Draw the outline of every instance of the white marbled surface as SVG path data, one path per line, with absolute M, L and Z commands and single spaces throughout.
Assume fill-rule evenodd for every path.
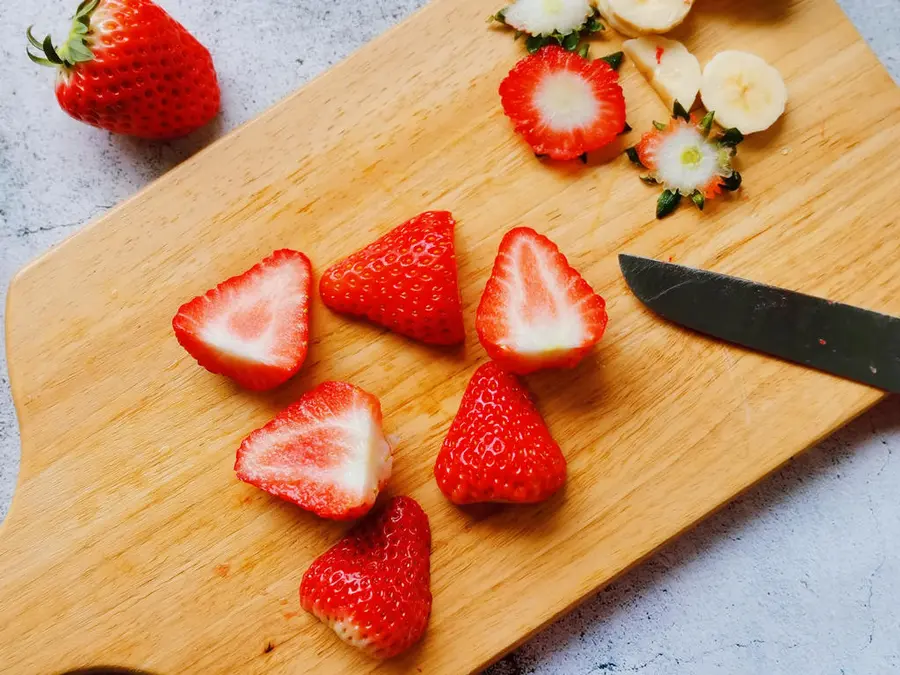
M 759 674 L 886 675 L 900 670 L 900 403 L 895 397 L 797 460 L 488 670 L 490 675 L 620 673 L 652 675 Z M 14 271 L 224 132 L 249 119 L 416 9 L 425 0 L 162 0 L 163 5 L 212 48 L 223 88 L 224 113 L 217 124 L 189 139 L 167 144 L 153 144 L 115 137 L 76 123 L 55 108 L 50 76 L 24 58 L 24 27 L 30 23 L 60 31 L 71 0 L 33 0 L 25 4 L 4 2 L 0 14 L 9 37 L 0 44 L 4 70 L 0 80 L 0 288 L 3 294 Z M 842 4 L 895 77 L 900 80 L 900 0 L 842 0 Z M 4 361 L 0 369 L 0 518 L 7 510 L 18 467 L 19 443 Z

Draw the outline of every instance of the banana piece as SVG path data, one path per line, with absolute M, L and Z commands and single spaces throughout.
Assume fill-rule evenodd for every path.
M 677 41 L 658 36 L 650 36 L 624 41 L 623 50 L 649 82 L 666 105 L 667 109 L 671 111 L 676 100 L 688 111 L 693 107 L 701 84 L 702 76 L 699 61 L 683 44 Z
M 640 33 L 635 31 L 631 28 L 621 23 L 612 12 L 609 4 L 609 0 L 596 0 L 596 6 L 602 17 L 611 28 L 617 32 L 628 37 L 639 37 Z
M 765 130 L 772 126 L 784 113 L 788 96 L 787 88 L 779 71 L 755 54 L 738 51 L 725 51 L 716 55 L 706 66 L 703 72 L 700 92 L 704 106 L 710 111 L 715 111 L 717 122 L 724 127 L 736 127 L 745 135 Z
M 616 23 L 622 27 L 627 35 L 634 36 L 665 33 L 673 29 L 682 23 L 692 8 L 694 0 L 605 0 L 610 12 Z

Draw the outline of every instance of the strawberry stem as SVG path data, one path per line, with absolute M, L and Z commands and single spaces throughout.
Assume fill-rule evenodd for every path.
M 29 58 L 34 62 L 40 65 L 61 67 L 67 69 L 79 63 L 91 61 L 94 57 L 87 43 L 87 38 L 90 32 L 90 22 L 92 14 L 100 4 L 100 0 L 83 0 L 76 10 L 75 14 L 72 18 L 72 25 L 67 40 L 58 48 L 54 46 L 50 35 L 46 36 L 43 41 L 39 41 L 34 37 L 31 26 L 27 29 L 26 34 L 30 47 L 26 50 Z M 33 54 L 30 48 L 36 49 L 40 54 Z

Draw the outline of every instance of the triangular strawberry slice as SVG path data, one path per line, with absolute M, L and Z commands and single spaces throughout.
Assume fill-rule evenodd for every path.
M 329 268 L 323 275 L 320 284 L 320 293 L 325 304 L 335 311 L 368 319 L 390 330 L 429 344 L 452 345 L 465 340 L 454 245 L 454 219 L 449 212 L 426 212 L 399 226 L 370 245 Z
M 173 319 L 173 327 L 179 343 L 205 368 L 211 372 L 228 376 L 249 390 L 267 390 L 284 383 L 299 370 L 307 355 L 309 324 L 309 298 L 311 287 L 311 268 L 309 260 L 303 253 L 284 249 L 277 251 L 241 275 L 226 280 L 213 289 L 183 305 Z
M 408 497 L 395 497 L 378 513 L 372 515 L 352 529 L 344 539 L 314 561 L 303 576 L 300 591 L 301 606 L 333 629 L 341 639 L 377 658 L 386 659 L 400 654 L 418 641 L 426 629 L 432 602 L 430 587 L 430 552 L 431 536 L 428 517 L 416 501 Z
M 526 374 L 543 368 L 574 367 L 603 336 L 608 320 L 604 301 L 569 263 L 553 242 L 529 228 L 516 228 L 504 235 L 494 267 L 477 311 L 476 326 L 479 338 L 489 355 L 506 369 L 517 374 Z
M 307 393 L 263 427 L 253 432 L 245 439 L 237 452 L 235 468 L 238 478 L 323 517 L 342 520 L 356 518 L 368 512 L 391 475 L 392 465 L 391 448 L 383 433 L 381 407 L 377 398 L 357 387 L 344 382 L 325 382 Z
M 566 461 L 526 389 L 516 376 L 502 370 L 498 364 L 490 361 L 476 371 L 465 392 L 458 412 L 439 453 L 434 470 L 439 489 L 455 504 L 485 502 L 533 503 L 545 500 L 564 484 L 566 476 Z
M 573 159 L 609 144 L 626 128 L 625 99 L 615 71 L 603 59 L 589 60 L 554 44 L 520 60 L 502 83 L 499 90 L 504 111 L 512 121 L 516 131 L 524 137 L 536 154 L 559 160 Z

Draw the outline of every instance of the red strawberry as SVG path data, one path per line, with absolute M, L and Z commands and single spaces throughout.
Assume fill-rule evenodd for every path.
M 406 650 L 419 640 L 426 629 L 432 602 L 430 587 L 430 551 L 431 537 L 428 517 L 416 501 L 408 497 L 395 497 L 380 512 L 369 517 L 351 530 L 346 537 L 314 561 L 304 575 L 300 588 L 300 605 L 333 629 L 341 639 L 379 659 L 390 658 Z
M 529 228 L 515 228 L 505 235 L 477 312 L 476 327 L 481 342 L 490 356 L 505 369 L 518 374 L 526 374 L 543 368 L 574 367 L 601 338 L 607 324 L 605 302 L 569 263 L 553 242 Z
M 28 31 L 28 39 L 40 56 L 27 52 L 32 60 L 43 65 L 59 67 L 55 94 L 62 109 L 77 120 L 114 132 L 152 139 L 167 139 L 185 135 L 208 123 L 219 112 L 220 92 L 210 53 L 186 29 L 151 0 L 85 0 L 78 6 L 67 41 L 55 49 L 49 36 L 41 43 Z
M 286 249 L 277 251 L 243 274 L 226 280 L 215 288 L 183 305 L 173 319 L 173 327 L 179 343 L 208 371 L 230 377 L 249 390 L 267 390 L 284 383 L 299 370 L 307 355 L 311 274 L 310 262 L 304 254 Z
M 439 488 L 455 504 L 487 502 L 533 503 L 545 500 L 564 484 L 566 476 L 566 461 L 526 389 L 517 377 L 504 371 L 497 363 L 489 362 L 476 371 L 467 388 L 456 416 L 439 453 L 434 470 Z
M 426 212 L 399 226 L 370 245 L 329 268 L 320 281 L 320 291 L 324 303 L 335 311 L 366 318 L 393 331 L 430 344 L 451 345 L 465 340 L 453 237 L 455 222 L 450 212 Z
M 548 46 L 518 62 L 499 87 L 504 111 L 514 124 L 516 131 L 521 134 L 537 154 L 560 160 L 573 159 L 611 143 L 625 128 L 625 102 L 617 73 L 603 59 L 591 60 L 557 46 Z
M 325 382 L 307 393 L 263 427 L 250 434 L 242 443 L 237 453 L 235 468 L 238 478 L 323 517 L 342 520 L 356 518 L 368 512 L 391 475 L 392 465 L 391 448 L 382 431 L 382 413 L 378 399 L 359 388 L 344 382 Z

